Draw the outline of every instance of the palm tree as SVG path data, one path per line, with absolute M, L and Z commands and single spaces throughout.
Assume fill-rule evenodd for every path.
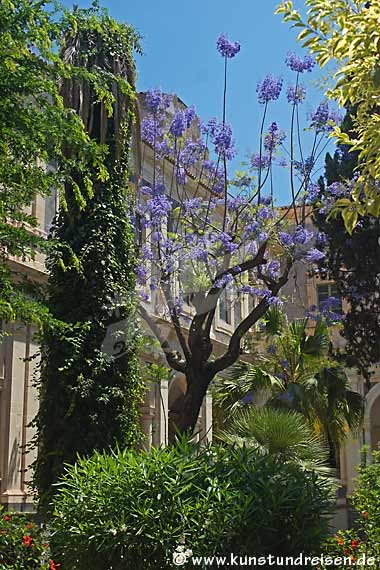
M 337 449 L 349 432 L 355 432 L 360 427 L 363 416 L 363 399 L 361 395 L 351 390 L 345 372 L 328 355 L 329 341 L 328 328 L 321 319 L 311 331 L 309 319 L 298 319 L 290 323 L 285 315 L 276 308 L 271 308 L 265 318 L 262 334 L 267 345 L 267 353 L 258 355 L 254 364 L 241 362 L 232 368 L 229 375 L 216 390 L 216 401 L 231 413 L 249 403 L 260 405 L 260 399 L 265 402 L 266 407 L 296 411 L 304 416 L 312 430 L 328 444 L 330 465 L 337 466 Z
M 228 444 L 255 448 L 261 454 L 274 456 L 281 461 L 294 462 L 308 470 L 317 470 L 326 473 L 331 473 L 327 467 L 328 451 L 319 438 L 311 429 L 302 415 L 297 412 L 267 408 L 259 408 L 251 407 L 242 411 L 234 418 L 229 430 L 220 432 L 217 437 Z

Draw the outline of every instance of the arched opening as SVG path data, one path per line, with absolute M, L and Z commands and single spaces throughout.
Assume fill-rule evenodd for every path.
M 380 382 L 377 382 L 371 389 L 366 396 L 365 415 L 365 420 L 364 424 L 365 432 L 365 444 L 369 446 L 371 450 L 378 448 L 380 441 Z
M 370 413 L 370 427 L 371 425 L 370 433 L 371 437 L 370 444 L 372 450 L 379 448 L 380 438 L 380 394 L 374 402 L 371 408 Z

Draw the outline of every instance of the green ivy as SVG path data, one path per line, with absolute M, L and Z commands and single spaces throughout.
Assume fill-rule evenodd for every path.
M 139 342 L 135 316 L 135 241 L 130 219 L 131 199 L 127 192 L 129 147 L 134 115 L 135 90 L 133 57 L 134 37 L 129 26 L 118 24 L 104 12 L 95 7 L 88 10 L 76 10 L 67 16 L 65 34 L 62 44 L 62 57 L 73 53 L 72 46 L 80 46 L 74 54 L 72 65 L 78 67 L 85 61 L 90 76 L 95 68 L 103 75 L 112 98 L 107 101 L 99 101 L 99 90 L 88 81 L 63 84 L 63 92 L 70 93 L 77 88 L 86 89 L 90 112 L 94 114 L 90 135 L 95 141 L 101 138 L 101 105 L 107 112 L 106 160 L 107 178 L 100 182 L 94 172 L 90 185 L 78 182 L 77 187 L 70 180 L 65 183 L 60 210 L 52 230 L 53 245 L 48 256 L 49 292 L 48 307 L 55 319 L 66 324 L 66 328 L 46 327 L 42 336 L 42 351 L 39 387 L 40 409 L 36 419 L 38 450 L 34 480 L 39 496 L 41 509 L 48 509 L 54 488 L 63 470 L 64 463 L 75 463 L 78 454 L 85 456 L 97 449 L 108 449 L 118 444 L 121 448 L 134 446 L 140 437 L 139 422 L 139 404 L 142 398 L 143 388 L 139 373 L 136 353 Z M 125 325 L 128 332 L 125 345 L 117 349 L 112 333 Z M 114 74 L 111 67 L 116 56 L 121 60 L 124 73 Z M 72 154 L 74 178 L 77 174 L 77 156 Z M 123 120 L 117 125 L 116 110 L 120 114 L 123 109 Z M 65 105 L 72 101 L 64 95 Z

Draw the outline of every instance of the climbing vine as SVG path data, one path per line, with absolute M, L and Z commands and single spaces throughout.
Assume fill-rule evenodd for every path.
M 122 448 L 134 445 L 139 437 L 138 407 L 143 391 L 138 371 L 136 352 L 139 340 L 134 311 L 135 264 L 135 242 L 129 216 L 132 198 L 128 193 L 128 162 L 135 104 L 135 77 L 133 50 L 138 48 L 138 37 L 130 26 L 118 23 L 95 5 L 87 10 L 77 9 L 65 15 L 61 55 L 65 63 L 78 70 L 75 79 L 65 78 L 61 88 L 64 105 L 80 116 L 91 139 L 104 146 L 106 155 L 105 164 L 107 174 L 102 181 L 94 173 L 81 177 L 81 155 L 69 147 L 65 152 L 72 165 L 72 177 L 64 183 L 59 213 L 53 226 L 51 237 L 54 242 L 47 264 L 49 275 L 49 308 L 54 317 L 66 323 L 66 329 L 45 328 L 42 341 L 41 376 L 39 385 L 40 409 L 36 419 L 38 450 L 34 479 L 42 510 L 47 508 L 53 492 L 53 484 L 60 478 L 64 463 L 74 463 L 78 454 L 85 457 L 97 449 L 109 449 L 117 444 Z

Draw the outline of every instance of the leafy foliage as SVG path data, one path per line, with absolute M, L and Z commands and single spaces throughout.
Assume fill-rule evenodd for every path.
M 74 109 L 85 119 L 91 139 L 107 144 L 107 180 L 101 183 L 94 177 L 91 184 L 79 186 L 79 182 L 67 181 L 59 213 L 51 230 L 54 243 L 47 260 L 49 276 L 49 309 L 54 317 L 67 324 L 67 329 L 46 328 L 42 337 L 41 376 L 39 384 L 40 408 L 36 420 L 39 452 L 35 467 L 35 485 L 39 494 L 41 508 L 47 509 L 53 484 L 59 478 L 65 462 L 74 463 L 78 452 L 83 455 L 91 454 L 94 449 L 106 449 L 118 444 L 122 447 L 134 445 L 139 437 L 139 406 L 143 391 L 138 372 L 136 352 L 138 341 L 134 304 L 135 268 L 135 246 L 127 197 L 129 143 L 134 115 L 134 73 L 133 58 L 134 38 L 128 26 L 119 25 L 105 13 L 93 8 L 89 10 L 77 10 L 69 17 L 62 44 L 63 59 L 76 67 L 83 64 L 90 74 L 95 69 L 105 77 L 112 99 L 108 101 L 99 100 L 98 88 L 91 85 L 87 80 L 63 83 L 64 104 L 68 106 L 78 104 Z M 81 156 L 71 155 L 74 166 Z
M 322 275 L 334 280 L 341 297 L 347 300 L 348 306 L 341 332 L 346 341 L 342 358 L 350 367 L 356 366 L 368 381 L 370 377 L 369 368 L 380 360 L 380 349 L 378 340 L 380 335 L 380 296 L 379 292 L 380 282 L 380 220 L 368 215 L 358 217 L 358 223 L 350 235 L 345 228 L 344 221 L 340 218 L 332 220 L 317 207 L 314 211 L 314 222 L 327 239 L 326 254 L 320 265 Z M 357 164 L 357 153 L 348 153 L 346 146 L 340 145 L 333 156 L 327 155 L 326 164 L 325 179 L 321 179 L 321 192 L 319 198 L 322 203 L 329 199 L 329 188 L 336 183 L 341 183 L 354 177 Z M 353 130 L 354 108 L 349 108 L 341 127 L 343 131 L 355 136 Z
M 303 20 L 299 12 L 293 9 L 293 2 L 286 0 L 278 7 L 277 12 L 284 15 L 284 20 L 291 23 L 294 28 L 301 28 L 298 40 L 315 55 L 318 62 L 322 67 L 331 62 L 338 63 L 338 70 L 335 76 L 335 84 L 327 93 L 342 106 L 351 105 L 356 107 L 356 116 L 354 120 L 355 137 L 336 127 L 335 135 L 339 143 L 348 145 L 351 151 L 358 153 L 361 173 L 356 186 L 350 198 L 343 198 L 337 201 L 336 208 L 343 212 L 343 218 L 348 231 L 353 232 L 359 217 L 368 214 L 378 218 L 380 214 L 380 195 L 378 186 L 375 181 L 380 179 L 380 139 L 379 130 L 380 116 L 373 108 L 378 105 L 380 90 L 380 70 L 379 57 L 380 35 L 379 26 L 380 8 L 378 2 L 367 2 L 363 0 L 338 0 L 332 3 L 327 0 L 306 0 L 306 5 L 309 9 L 307 19 Z
M 369 556 L 375 562 L 360 566 L 366 568 L 376 567 L 376 561 L 378 561 L 380 556 L 380 451 L 373 451 L 373 462 L 369 464 L 366 461 L 366 450 L 364 450 L 363 456 L 364 460 L 362 464 L 359 468 L 359 474 L 356 490 L 351 498 L 353 507 L 355 508 L 357 515 L 355 526 L 347 531 L 340 531 L 333 539 L 329 540 L 327 548 L 331 554 L 352 557 L 357 561 L 361 560 L 365 554 L 368 562 Z
M 174 446 L 141 453 L 130 451 L 116 451 L 109 455 L 97 453 L 87 460 L 80 460 L 75 467 L 69 467 L 58 489 L 52 526 L 52 545 L 63 564 L 62 569 L 77 570 L 92 567 L 103 570 L 111 566 L 116 570 L 131 566 L 139 570 L 174 568 L 173 555 L 179 545 L 190 548 L 195 556 L 231 553 L 290 554 L 302 551 L 317 552 L 326 533 L 328 520 L 324 515 L 328 511 L 331 489 L 329 481 L 315 473 L 306 472 L 293 463 L 285 463 L 271 456 L 263 456 L 251 449 L 210 446 L 202 449 L 182 440 Z
M 321 443 L 320 439 L 312 431 L 302 415 L 294 412 L 267 408 L 252 408 L 248 410 L 243 410 L 241 414 L 234 418 L 228 431 L 216 436 L 230 444 L 245 445 L 256 449 L 263 454 L 275 455 L 284 461 L 293 461 L 308 469 L 323 469 L 327 464 L 328 453 Z
M 31 521 L 27 515 L 14 512 L 7 512 L 2 508 L 0 508 L 0 568 L 10 570 L 58 570 L 59 565 L 49 558 L 49 552 L 45 534 L 36 523 Z
M 285 316 L 279 318 L 274 308 L 268 312 L 262 334 L 271 340 L 266 354 L 262 354 L 255 358 L 255 364 L 243 362 L 232 368 L 228 377 L 218 388 L 216 396 L 222 406 L 233 413 L 248 404 L 260 404 L 260 394 L 266 406 L 279 409 L 292 410 L 302 414 L 307 420 L 312 429 L 329 444 L 331 465 L 335 465 L 335 449 L 346 436 L 349 430 L 354 432 L 360 427 L 363 416 L 363 399 L 361 395 L 351 390 L 346 374 L 328 356 L 329 332 L 321 319 L 312 332 L 309 328 L 308 319 L 299 319 L 289 324 Z M 274 323 L 279 323 L 279 328 L 275 330 Z
M 0 281 L 2 292 L 0 303 L 0 318 L 7 320 L 19 319 L 40 324 L 49 320 L 49 315 L 37 290 L 33 291 L 34 298 L 30 296 L 32 284 L 12 273 L 7 261 L 9 256 L 32 260 L 38 251 L 46 251 L 46 241 L 38 230 L 35 212 L 30 207 L 37 196 L 45 196 L 64 181 L 73 180 L 72 161 L 64 150 L 70 148 L 74 154 L 80 155 L 80 167 L 76 173 L 76 181 L 86 179 L 89 171 L 93 172 L 94 180 L 105 176 L 104 161 L 104 149 L 88 136 L 79 117 L 64 105 L 59 90 L 59 80 L 76 76 L 76 70 L 64 63 L 56 53 L 56 42 L 61 38 L 62 26 L 60 14 L 53 11 L 50 2 L 19 0 L 12 2 L 6 0 L 0 4 L 1 31 L 0 35 L 0 189 Z

